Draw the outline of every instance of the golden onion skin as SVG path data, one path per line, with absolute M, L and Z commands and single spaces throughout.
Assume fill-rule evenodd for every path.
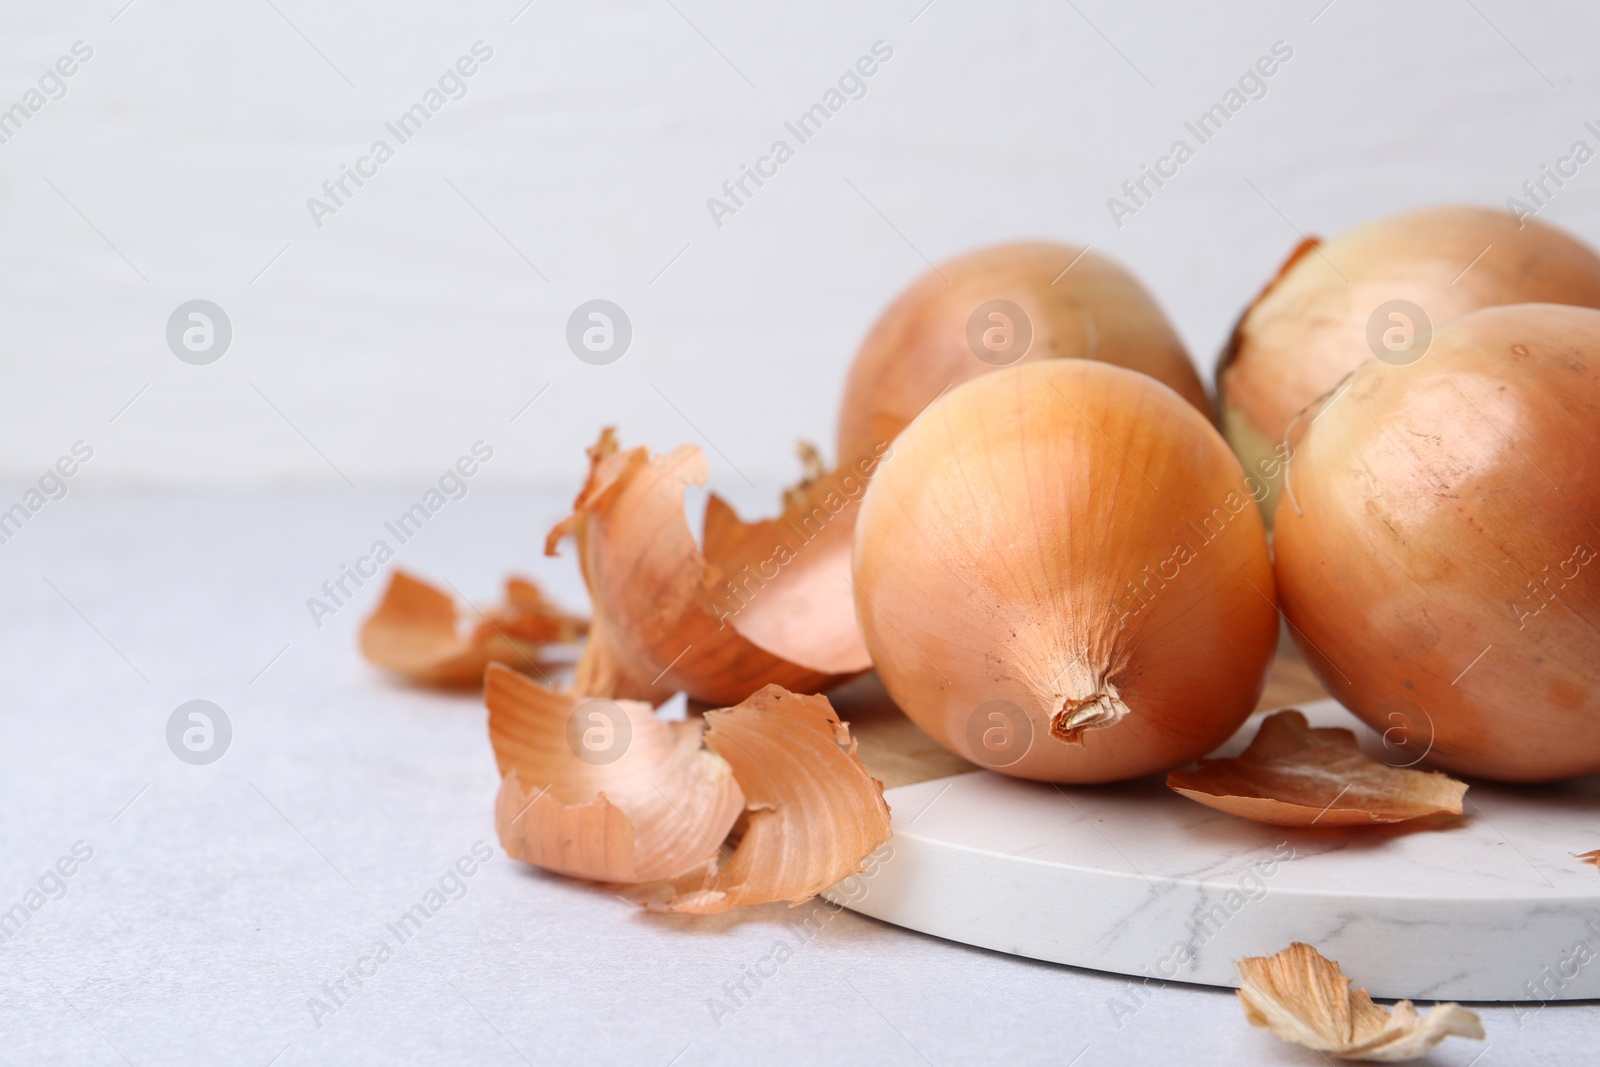
M 1550 781 L 1600 771 L 1600 504 L 1600 310 L 1537 303 L 1476 311 L 1435 333 L 1428 351 L 1408 366 L 1369 360 L 1318 413 L 1296 445 L 1274 534 L 1275 567 L 1282 605 L 1297 643 L 1332 694 L 1390 741 L 1405 763 L 1423 757 L 1460 773 L 1516 782 Z
M 1016 352 L 992 353 L 975 347 L 970 333 L 973 321 L 991 301 L 1007 301 L 1021 309 L 1032 336 L 1026 351 L 1015 363 L 1070 357 L 1095 359 L 1146 373 L 1170 386 L 1200 411 L 1210 413 L 1210 402 L 1186 349 L 1152 296 L 1133 275 L 1107 257 L 1071 245 L 1039 242 L 992 246 L 952 259 L 920 277 L 883 312 L 861 345 L 846 383 L 839 421 L 838 454 L 841 463 L 876 453 L 877 446 L 891 441 L 925 407 L 948 388 L 1009 364 Z
M 1244 314 L 1220 360 L 1217 375 L 1219 423 L 1247 471 L 1267 482 L 1271 490 L 1263 503 L 1270 527 L 1278 501 L 1283 456 L 1274 454 L 1297 412 L 1337 385 L 1344 376 L 1375 354 L 1368 335 L 1369 321 L 1390 301 L 1406 300 L 1420 307 L 1434 330 L 1460 316 L 1485 307 L 1534 302 L 1600 307 L 1600 256 L 1572 235 L 1533 219 L 1517 220 L 1504 210 L 1465 206 L 1437 206 L 1367 223 L 1325 243 L 1303 242 Z
M 919 726 L 957 755 L 1014 776 L 1060 782 L 1104 782 L 1164 771 L 1210 752 L 1245 720 L 1260 695 L 1278 638 L 1278 620 L 1263 522 L 1237 461 L 1209 420 L 1176 393 L 1145 375 L 1089 360 L 1048 360 L 1000 370 L 952 389 L 923 412 L 900 436 L 865 496 L 855 532 L 853 571 L 857 613 L 872 659 L 890 695 Z

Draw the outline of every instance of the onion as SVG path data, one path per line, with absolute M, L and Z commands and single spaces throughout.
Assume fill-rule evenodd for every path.
M 1283 607 L 1297 642 L 1331 693 L 1393 743 L 1459 772 L 1512 781 L 1550 780 L 1600 771 L 1600 527 L 1600 311 L 1552 305 L 1523 305 L 1477 311 L 1436 333 L 1424 359 L 1401 367 L 1372 359 L 1321 409 L 1296 445 L 1275 530 L 1275 565 Z
M 1217 390 L 1222 429 L 1247 470 L 1269 487 L 1262 505 L 1271 524 L 1287 454 L 1281 446 L 1291 419 L 1364 361 L 1398 344 L 1424 347 L 1430 329 L 1483 307 L 1529 302 L 1543 302 L 1600 307 L 1600 257 L 1574 237 L 1530 218 L 1519 222 L 1503 210 L 1443 205 L 1365 224 L 1323 245 L 1313 239 L 1303 242 L 1242 317 L 1218 364 Z
M 1106 257 L 1073 246 L 1042 242 L 993 246 L 958 257 L 923 275 L 885 310 L 864 340 L 849 374 L 840 415 L 838 453 L 841 463 L 879 454 L 921 410 L 948 388 L 1010 363 L 1065 357 L 1096 359 L 1146 373 L 1170 386 L 1200 411 L 1211 411 L 1205 392 L 1184 346 L 1149 293 L 1130 273 Z
M 938 742 L 965 758 L 1019 777 L 1066 782 L 1106 781 L 1169 769 L 1209 752 L 1245 721 L 1261 691 L 1279 633 L 1264 525 L 1237 461 L 1208 420 L 1175 392 L 1144 375 L 1088 360 L 1053 360 L 1010 368 L 960 385 L 934 403 L 903 432 L 866 493 L 855 532 L 853 571 L 857 613 L 872 660 L 894 701 Z

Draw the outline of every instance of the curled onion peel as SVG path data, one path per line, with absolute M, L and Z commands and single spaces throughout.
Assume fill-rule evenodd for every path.
M 1246 750 L 1236 758 L 1202 760 L 1196 769 L 1174 771 L 1166 777 L 1169 788 L 1206 806 L 1258 822 L 1277 825 L 1335 827 L 1396 823 L 1438 814 L 1461 814 L 1466 785 L 1442 774 L 1390 766 L 1361 754 L 1354 732 L 1340 728 L 1310 728 L 1302 712 L 1290 709 L 1266 717 Z
M 1263 523 L 1235 458 L 1207 420 L 1173 391 L 1141 374 L 1091 361 L 1062 359 L 1018 366 L 967 382 L 936 401 L 904 432 L 867 493 L 856 531 L 854 570 L 857 610 L 874 663 L 893 700 L 926 732 L 957 755 L 1015 776 L 1063 782 L 1109 781 L 1169 769 L 1213 750 L 1246 719 L 1262 689 L 1279 633 Z
M 707 914 L 747 905 L 785 900 L 799 904 L 860 869 L 864 859 L 891 837 L 890 818 L 881 783 L 870 776 L 860 762 L 847 725 L 841 723 L 825 697 L 795 695 L 769 685 L 732 709 L 707 712 L 706 746 L 727 761 L 746 798 L 744 824 L 731 855 L 675 881 L 666 900 L 658 899 L 662 886 L 642 893 L 639 899 L 674 911 Z
M 744 797 L 725 760 L 701 749 L 701 722 L 667 723 L 655 717 L 648 704 L 635 701 L 613 701 L 551 691 L 515 671 L 496 665 L 486 675 L 489 734 L 503 782 L 496 804 L 496 827 L 508 856 L 560 873 L 602 881 L 627 883 L 672 878 L 712 860 L 744 806 Z M 584 733 L 591 730 L 607 731 L 601 742 L 586 747 Z
M 684 515 L 684 491 L 707 481 L 707 467 L 700 449 L 687 445 L 655 458 L 644 448 L 620 450 L 610 429 L 590 451 L 591 472 L 570 516 L 551 531 L 546 548 L 552 555 L 564 536 L 574 534 L 602 643 L 591 642 L 594 653 L 579 664 L 579 678 L 608 680 L 612 693 L 656 699 L 680 690 L 708 704 L 730 705 L 770 682 L 798 692 L 815 692 L 871 666 L 855 621 L 848 588 L 851 526 L 877 459 L 862 460 L 833 472 L 813 475 L 786 495 L 784 512 L 776 519 L 750 524 L 742 522 L 722 499 L 712 496 L 707 503 L 704 548 L 697 544 Z
M 614 429 L 606 428 L 596 443 L 587 449 L 590 465 L 586 480 L 575 498 L 573 513 L 548 532 L 545 549 L 547 555 L 554 555 L 559 542 L 567 536 L 574 538 L 580 570 L 593 598 L 592 559 L 594 548 L 585 516 L 635 475 L 648 458 L 642 450 L 619 451 Z M 658 706 L 676 691 L 662 684 L 658 673 L 641 675 L 621 652 L 604 615 L 597 611 L 590 625 L 590 632 L 575 669 L 572 691 L 581 695 L 644 701 Z
M 517 577 L 507 579 L 505 604 L 475 612 L 478 622 L 464 631 L 456 600 L 449 594 L 405 572 L 396 570 L 377 608 L 363 624 L 359 640 L 362 653 L 370 662 L 422 684 L 446 687 L 474 687 L 481 684 L 486 666 L 492 662 L 510 663 L 533 671 L 551 664 L 547 656 L 550 646 L 574 644 L 588 629 L 588 620 L 569 614 L 548 600 L 534 583 Z
M 1509 781 L 1551 780 L 1600 771 L 1600 527 L 1600 310 L 1553 305 L 1523 305 L 1479 310 L 1438 331 L 1422 360 L 1402 367 L 1371 359 L 1316 413 L 1296 445 L 1275 533 L 1275 566 L 1283 608 L 1305 657 L 1334 696 L 1379 732 L 1404 729 L 1407 741 L 1446 769 Z
M 850 371 L 840 415 L 838 453 L 843 461 L 868 455 L 894 438 L 944 390 L 1013 362 L 1072 357 L 1099 360 L 1146 373 L 1174 389 L 1200 412 L 1211 411 L 1205 391 L 1183 344 L 1148 291 L 1119 264 L 1090 250 L 1069 245 L 1039 242 L 997 245 L 959 256 L 922 275 L 883 312 L 863 342 Z
M 1302 242 L 1241 318 L 1218 364 L 1217 393 L 1222 428 L 1248 472 L 1268 486 L 1262 503 L 1270 525 L 1276 510 L 1286 452 L 1282 444 L 1293 417 L 1362 363 L 1393 343 L 1426 347 L 1428 334 L 1461 315 L 1489 306 L 1541 302 L 1600 307 L 1600 258 L 1579 240 L 1552 226 L 1483 207 L 1437 206 L 1367 223 L 1323 244 L 1315 238 Z
M 891 835 L 882 787 L 861 765 L 848 731 L 824 697 L 799 695 L 768 685 L 738 705 L 681 723 L 663 723 L 643 702 L 598 700 L 553 692 L 512 670 L 491 667 L 486 684 L 490 737 L 503 778 L 495 809 L 501 845 L 511 857 L 567 875 L 624 885 L 631 899 L 667 910 L 710 915 L 740 906 L 784 900 L 799 903 L 860 869 L 865 859 Z M 605 734 L 592 749 L 584 732 L 596 728 Z

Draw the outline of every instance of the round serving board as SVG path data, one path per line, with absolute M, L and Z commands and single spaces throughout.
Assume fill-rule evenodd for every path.
M 1313 945 L 1374 996 L 1429 1000 L 1516 1001 L 1600 998 L 1600 871 L 1573 856 L 1600 847 L 1600 777 L 1556 786 L 1514 788 L 1472 782 L 1464 816 L 1413 826 L 1294 830 L 1253 823 L 1197 804 L 1165 788 L 1160 779 L 1093 787 L 1055 787 L 972 769 L 951 774 L 887 789 L 894 830 L 889 857 L 826 895 L 864 915 L 973 946 L 1153 980 L 1237 986 L 1234 959 L 1273 954 L 1297 939 Z M 1371 753 L 1382 754 L 1380 740 L 1331 700 L 1299 704 L 1314 725 L 1354 728 Z M 1259 713 L 1217 754 L 1236 755 L 1256 732 Z

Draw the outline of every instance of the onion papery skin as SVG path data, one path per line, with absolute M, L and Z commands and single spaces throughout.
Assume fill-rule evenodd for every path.
M 1368 337 L 1369 320 L 1389 301 L 1406 300 L 1421 308 L 1434 331 L 1462 315 L 1490 306 L 1538 302 L 1600 307 L 1600 256 L 1572 235 L 1533 219 L 1517 220 L 1504 210 L 1446 204 L 1363 224 L 1328 242 L 1304 240 L 1241 318 L 1220 358 L 1217 375 L 1218 421 L 1248 473 L 1267 484 L 1263 505 L 1270 527 L 1274 519 L 1286 456 L 1281 445 L 1294 417 L 1375 353 Z
M 921 276 L 882 313 L 861 345 L 848 377 L 839 420 L 838 455 L 841 463 L 877 453 L 944 390 L 997 369 L 998 365 L 977 356 L 967 333 L 973 316 L 989 301 L 1006 300 L 1021 308 L 1031 328 L 1032 342 L 1017 363 L 1060 358 L 1092 358 L 1142 372 L 1167 384 L 1203 413 L 1212 410 L 1204 388 L 1184 345 L 1151 295 L 1131 273 L 1107 257 L 1072 245 L 1040 242 L 995 245 L 952 259 Z
M 1600 311 L 1551 305 L 1523 305 L 1477 311 L 1436 333 L 1424 358 L 1404 367 L 1370 360 L 1321 408 L 1296 445 L 1274 536 L 1275 564 L 1282 604 L 1295 639 L 1331 694 L 1386 737 L 1403 763 L 1423 758 L 1457 772 L 1513 782 L 1547 781 L 1600 771 L 1600 558 L 1600 359 Z
M 1142 374 L 1087 360 L 1051 360 L 1009 368 L 960 385 L 930 406 L 902 434 L 865 495 L 855 534 L 853 573 L 858 618 L 875 665 L 891 697 L 923 729 L 957 755 L 1013 776 L 1059 782 L 1103 782 L 1168 770 L 1213 750 L 1246 719 L 1261 692 L 1278 638 L 1278 616 L 1263 523 L 1237 460 L 1205 417 L 1171 389 Z

